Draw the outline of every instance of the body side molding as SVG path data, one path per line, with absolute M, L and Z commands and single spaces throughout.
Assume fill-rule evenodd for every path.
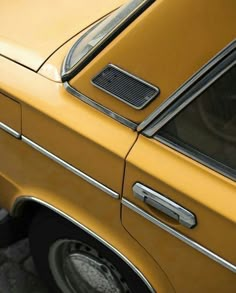
M 21 138 L 23 142 L 24 142 L 44 155 L 57 163 L 73 173 L 86 181 L 109 195 L 114 198 L 117 199 L 120 197 L 118 193 L 109 188 L 83 172 L 73 166 L 42 147 L 37 144 L 26 137 L 22 135 Z
M 236 265 L 231 263 L 203 246 L 187 237 L 174 229 L 161 221 L 150 215 L 146 212 L 129 201 L 123 198 L 122 200 L 122 204 L 146 219 L 173 236 L 177 238 L 206 256 L 213 260 L 221 265 L 234 273 L 236 273 Z
M 18 140 L 21 136 L 21 134 L 4 123 L 2 122 L 0 122 L 0 129 L 1 129 L 10 134 L 16 138 L 18 138 Z

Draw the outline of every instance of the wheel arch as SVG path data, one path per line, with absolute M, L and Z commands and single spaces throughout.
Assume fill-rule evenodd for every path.
M 11 216 L 16 217 L 26 217 L 31 221 L 36 213 L 42 208 L 47 209 L 55 213 L 64 218 L 90 235 L 100 242 L 102 244 L 108 248 L 127 264 L 133 271 L 144 283 L 147 287 L 151 293 L 155 293 L 156 291 L 147 279 L 139 269 L 123 254 L 119 251 L 113 246 L 101 237 L 78 221 L 71 217 L 67 214 L 49 203 L 38 198 L 33 196 L 20 196 L 15 200 L 13 204 L 10 212 Z

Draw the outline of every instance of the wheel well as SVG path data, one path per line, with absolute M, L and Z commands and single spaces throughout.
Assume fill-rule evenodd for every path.
M 28 196 L 24 196 L 18 198 L 15 202 L 11 211 L 12 216 L 22 220 L 25 224 L 25 228 L 28 234 L 29 227 L 32 221 L 35 216 L 40 213 L 44 211 L 48 211 L 53 214 L 56 214 L 61 217 L 65 219 L 79 228 L 105 246 L 109 249 L 117 256 L 124 261 L 142 281 L 146 285 L 150 292 L 155 292 L 152 286 L 146 278 L 138 268 L 124 255 L 114 247 L 94 232 L 79 222 L 72 218 L 68 215 L 47 203 L 37 198 Z
M 48 208 L 37 202 L 29 200 L 25 200 L 21 202 L 18 202 L 18 204 L 15 204 L 11 212 L 11 216 L 19 222 L 21 222 L 21 229 L 25 231 L 24 232 L 28 234 L 29 227 L 33 219 L 36 214 L 43 210 L 48 210 L 52 212 L 54 212 L 52 210 Z

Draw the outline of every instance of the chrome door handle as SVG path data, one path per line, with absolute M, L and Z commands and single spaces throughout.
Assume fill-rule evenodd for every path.
M 169 199 L 155 191 L 139 183 L 135 183 L 133 187 L 133 192 L 135 197 L 139 199 L 158 210 L 164 213 L 174 219 L 178 221 L 179 223 L 188 228 L 192 228 L 197 225 L 195 224 L 197 223 L 195 215 L 175 202 Z

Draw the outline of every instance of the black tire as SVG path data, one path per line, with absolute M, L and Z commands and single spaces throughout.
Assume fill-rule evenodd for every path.
M 100 265 L 99 268 L 104 267 L 109 268 L 109 275 L 107 272 L 107 278 L 116 281 L 121 291 L 116 292 L 133 293 L 150 293 L 147 287 L 133 270 L 122 260 L 114 253 L 105 246 L 81 229 L 62 217 L 48 210 L 44 209 L 35 215 L 29 230 L 29 239 L 31 248 L 31 252 L 37 269 L 41 277 L 49 287 L 51 292 L 64 292 L 68 290 L 64 287 L 64 276 L 61 278 L 55 278 L 58 280 L 63 280 L 62 285 L 58 284 L 61 281 L 54 281 L 55 269 L 50 270 L 50 263 L 52 268 L 59 267 L 64 272 L 65 264 L 71 263 L 74 258 L 74 253 L 73 249 L 78 249 L 75 255 L 81 257 L 79 256 L 86 253 L 86 259 L 91 258 L 98 259 Z M 59 260 L 63 259 L 63 265 L 61 261 L 55 262 L 55 267 L 49 259 L 49 253 L 50 251 L 50 259 L 54 259 L 51 255 L 59 255 Z M 103 292 L 98 290 L 87 289 L 80 292 Z M 70 278 L 69 279 L 76 280 L 72 276 L 76 274 L 69 274 Z M 77 281 L 76 288 L 83 286 Z M 72 289 L 70 293 L 79 291 L 77 288 L 74 292 Z M 67 270 L 67 274 L 71 272 L 71 270 Z M 77 267 L 72 264 L 73 268 Z M 69 285 L 74 284 L 72 281 Z M 68 258 L 70 262 L 66 262 Z

